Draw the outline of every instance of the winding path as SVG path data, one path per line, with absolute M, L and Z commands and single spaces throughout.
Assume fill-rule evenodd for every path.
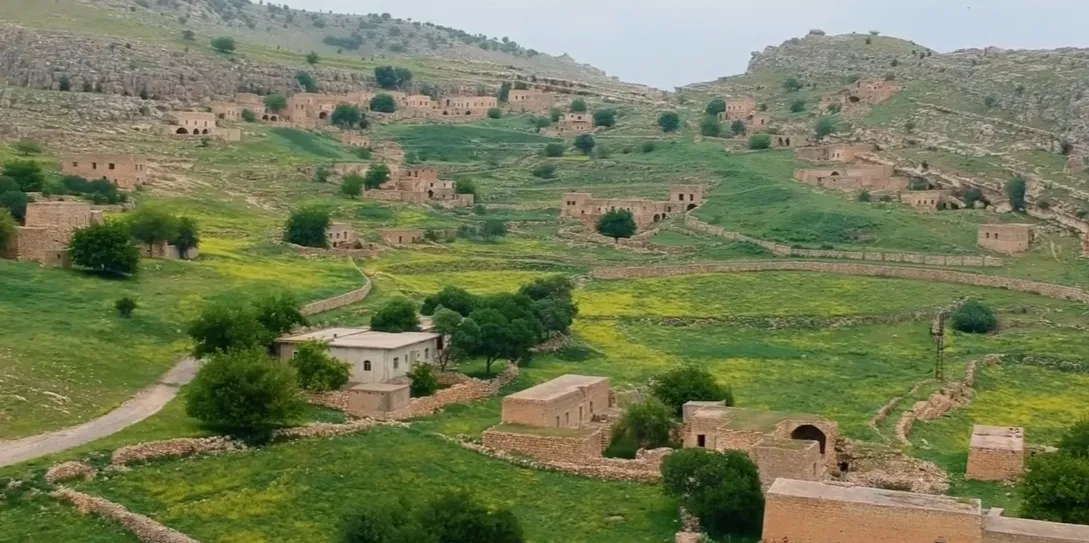
M 56 453 L 106 437 L 143 420 L 158 412 L 176 396 L 180 387 L 190 382 L 196 375 L 198 366 L 197 361 L 191 358 L 185 358 L 175 365 L 150 386 L 146 387 L 113 411 L 80 425 L 12 441 L 0 441 L 0 467 L 11 465 Z

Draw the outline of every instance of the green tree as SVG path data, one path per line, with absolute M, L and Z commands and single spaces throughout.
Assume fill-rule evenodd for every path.
M 788 77 L 783 84 L 783 88 L 788 92 L 795 92 L 803 88 L 803 84 L 795 77 Z
M 1046 521 L 1079 524 L 1089 524 L 1089 460 L 1065 454 L 1037 455 L 1029 460 L 1028 470 L 1018 486 L 1022 501 L 1021 517 Z
M 337 105 L 330 117 L 331 124 L 340 128 L 347 129 L 358 127 L 363 120 L 364 116 L 362 112 L 358 106 L 351 104 L 343 103 Z
M 805 111 L 806 101 L 803 99 L 797 99 L 791 102 L 790 111 L 793 113 L 799 113 Z
M 554 107 L 550 109 L 549 118 L 552 123 L 558 122 L 563 116 L 563 111 L 558 108 Z
M 630 238 L 635 234 L 637 227 L 632 212 L 624 209 L 614 209 L 605 213 L 598 221 L 596 225 L 597 232 L 605 236 L 614 238 L 617 243 L 620 238 Z
M 542 329 L 542 341 L 547 339 L 555 333 L 566 334 L 569 330 L 578 311 L 577 306 L 569 295 L 568 297 L 551 297 L 533 301 L 532 306 L 534 314 Z
M 242 350 L 266 346 L 274 337 L 258 320 L 255 312 L 249 307 L 220 303 L 213 303 L 203 307 L 200 314 L 188 324 L 187 333 L 193 341 L 193 356 L 200 358 L 216 353 L 226 352 L 232 350 Z
M 320 59 L 319 55 L 315 52 L 312 51 L 306 55 L 306 62 L 312 66 L 313 66 L 319 63 Z
M 29 198 L 24 192 L 17 190 L 9 190 L 4 192 L 0 193 L 0 211 L 5 210 L 20 222 L 25 220 L 26 208 L 29 202 Z
M 530 357 L 530 348 L 536 344 L 540 334 L 540 326 L 530 308 L 532 301 L 526 296 L 510 296 L 487 302 L 485 306 L 475 309 L 463 322 L 453 340 L 454 345 L 463 351 L 485 359 L 487 373 L 491 373 L 492 364 L 498 359 L 513 360 L 524 360 Z
M 477 195 L 477 189 L 475 183 L 469 179 L 460 179 L 455 181 L 454 190 L 456 194 L 470 194 Z
M 388 166 L 384 164 L 378 164 L 368 169 L 368 170 L 364 178 L 364 185 L 366 189 L 371 190 L 377 189 L 383 184 L 389 181 L 391 176 L 391 172 Z
M 236 43 L 233 37 L 218 37 L 211 40 L 211 48 L 217 52 L 227 54 L 234 52 L 236 48 Z
M 1089 460 L 1089 417 L 1076 423 L 1068 429 L 1066 433 L 1062 436 L 1058 444 L 1059 451 L 1063 454 L 1083 459 Z
M 322 166 L 318 166 L 315 170 L 314 177 L 314 181 L 318 183 L 327 183 L 332 174 L 331 169 L 324 165 Z
M 771 136 L 766 134 L 755 134 L 749 137 L 749 149 L 754 150 L 765 150 L 771 148 Z
M 596 143 L 592 135 L 588 134 L 580 134 L 574 138 L 574 146 L 580 151 L 587 155 L 591 153 L 596 144 Z
M 68 252 L 74 265 L 103 274 L 118 276 L 135 274 L 139 266 L 140 250 L 133 242 L 126 226 L 119 221 L 110 221 L 100 224 L 92 225 L 74 232 L 69 244 Z
M 396 298 L 387 302 L 376 311 L 372 317 L 370 325 L 372 330 L 377 331 L 395 333 L 413 331 L 419 331 L 420 325 L 415 304 L 406 298 Z
M 743 135 L 746 131 L 746 126 L 742 120 L 738 119 L 738 120 L 733 121 L 730 128 L 733 135 L 738 136 Z
M 295 371 L 288 365 L 273 361 L 263 350 L 254 348 L 215 354 L 203 364 L 186 394 L 186 414 L 213 428 L 237 434 L 261 433 L 287 424 L 303 412 L 304 403 L 298 389 Z
M 508 232 L 506 223 L 498 219 L 488 219 L 483 224 L 481 228 L 481 234 L 484 239 L 491 242 L 497 238 L 506 236 Z
M 134 239 L 148 246 L 172 241 L 176 239 L 178 234 L 178 220 L 163 207 L 151 205 L 144 205 L 139 207 L 127 217 L 128 221 L 129 231 Z
M 37 192 L 41 190 L 44 183 L 45 177 L 40 163 L 32 160 L 14 160 L 4 163 L 2 175 L 14 179 L 19 186 L 21 191 L 26 192 Z
M 662 131 L 668 133 L 676 131 L 680 125 L 680 117 L 676 112 L 668 111 L 660 114 L 658 118 L 658 123 Z
M 137 307 L 137 302 L 132 298 L 128 296 L 124 296 L 115 301 L 114 307 L 122 318 L 129 318 Z
M 551 298 L 572 298 L 575 288 L 575 284 L 569 277 L 562 275 L 551 275 L 551 276 L 540 278 L 536 278 L 532 281 L 523 285 L 519 288 L 519 293 L 527 296 L 531 299 L 535 301 Z
M 256 122 L 257 118 L 255 112 L 249 109 L 244 109 L 241 114 L 242 119 L 246 122 L 251 123 Z
M 272 113 L 279 113 L 287 109 L 287 98 L 282 94 L 270 94 L 264 98 L 264 103 L 266 110 Z
M 616 112 L 612 109 L 599 109 L 594 112 L 593 120 L 594 118 L 594 126 L 606 127 L 607 128 L 615 126 L 616 120 Z
M 419 513 L 420 525 L 435 538 L 438 543 L 521 543 L 525 541 L 522 528 L 514 514 L 506 508 L 488 508 L 470 495 L 466 493 L 453 493 L 441 495 L 430 501 Z
M 25 140 L 20 140 L 12 144 L 12 147 L 18 155 L 24 156 L 37 155 L 42 153 L 43 151 L 41 143 L 36 141 L 23 139 Z
M 757 468 L 745 452 L 733 450 L 722 453 L 700 448 L 686 448 L 667 456 L 662 462 L 662 484 L 665 494 L 680 501 L 687 511 L 699 519 L 702 527 L 713 537 L 721 538 L 731 535 L 758 536 L 762 527 L 764 500 Z
M 3 253 L 14 245 L 17 233 L 17 228 L 18 224 L 12 214 L 6 209 L 0 207 L 0 253 Z
M 550 143 L 545 146 L 544 151 L 544 155 L 547 157 L 559 157 L 563 156 L 565 150 L 565 146 L 561 143 Z
M 255 317 L 260 325 L 268 332 L 268 336 L 274 338 L 289 332 L 297 326 L 305 326 L 307 322 L 301 311 L 300 303 L 294 296 L 286 292 L 282 292 L 278 294 L 270 294 L 257 298 L 253 305 Z
M 195 219 L 187 217 L 182 217 L 177 220 L 176 234 L 172 241 L 172 243 L 178 251 L 180 256 L 184 256 L 191 249 L 199 246 L 200 241 L 199 228 L 198 224 Z
M 569 110 L 572 113 L 582 113 L 587 111 L 587 105 L 584 99 L 580 98 L 577 98 L 571 102 Z
M 701 122 L 700 129 L 701 135 L 707 137 L 719 137 L 721 134 L 721 127 L 716 116 L 707 115 Z
M 402 498 L 400 502 L 387 504 L 369 500 L 363 502 L 359 510 L 352 513 L 345 522 L 339 542 L 344 543 L 438 543 L 433 534 L 427 533 L 420 524 L 415 504 Z
M 348 175 L 343 178 L 341 188 L 341 192 L 349 197 L 353 199 L 357 198 L 362 194 L 365 181 L 364 177 L 357 175 Z
M 965 333 L 984 334 L 997 329 L 998 325 L 997 317 L 992 310 L 978 301 L 972 300 L 963 304 L 951 313 L 951 324 L 954 329 Z
M 546 116 L 534 116 L 531 121 L 537 132 L 538 132 L 543 128 L 549 127 L 552 123 L 550 118 Z
M 726 111 L 727 107 L 725 100 L 717 98 L 710 101 L 706 107 L 705 111 L 707 115 L 717 117 L 717 115 Z
M 370 109 L 373 111 L 385 113 L 394 113 L 397 108 L 395 99 L 390 94 L 378 94 L 370 100 Z
M 487 111 L 487 117 L 491 119 L 500 119 L 502 116 L 502 110 L 497 107 L 495 108 L 489 108 Z
M 544 163 L 535 167 L 531 170 L 531 174 L 535 177 L 543 179 L 549 179 L 553 178 L 556 170 L 556 165 L 549 163 Z
M 188 29 L 182 31 L 182 39 L 186 41 L 195 41 L 195 31 Z
M 293 211 L 285 226 L 284 241 L 298 245 L 323 248 L 327 246 L 326 232 L 331 222 L 328 210 L 318 207 L 303 207 Z
M 1022 176 L 1018 175 L 1005 184 L 1005 191 L 1011 206 L 1018 211 L 1024 211 L 1026 206 L 1026 179 Z
M 449 346 L 438 353 L 437 360 L 440 370 L 445 371 L 450 362 L 458 360 L 455 356 L 453 350 L 449 348 L 453 336 L 457 331 L 460 326 L 463 319 L 462 315 L 455 311 L 439 305 L 432 313 L 432 332 L 444 335 L 444 345 Z
M 302 389 L 314 392 L 321 392 L 337 390 L 347 384 L 350 378 L 350 372 L 349 365 L 336 359 L 329 355 L 325 344 L 319 341 L 305 341 L 294 346 L 294 355 L 288 362 L 295 371 L 299 385 Z
M 961 198 L 968 208 L 974 207 L 975 203 L 980 201 L 984 201 L 984 197 L 983 193 L 980 189 L 973 187 L 965 189 L 961 196 Z
M 296 74 L 295 78 L 298 84 L 308 93 L 315 93 L 321 90 L 309 72 L 301 71 Z
M 670 446 L 673 438 L 673 432 L 677 429 L 678 424 L 671 409 L 653 397 L 630 406 L 626 409 L 613 429 L 614 440 L 636 444 L 638 448 L 651 449 Z
M 680 365 L 655 377 L 651 385 L 652 394 L 680 415 L 684 404 L 690 401 L 724 401 L 727 406 L 731 406 L 735 403 L 732 393 L 727 387 L 720 384 L 708 370 L 694 365 Z
M 511 88 L 511 84 L 508 82 L 503 82 L 497 94 L 497 98 L 498 102 L 503 103 L 509 102 L 509 95 Z
M 826 137 L 836 132 L 837 128 L 833 119 L 829 116 L 822 116 L 817 119 L 814 127 L 815 135 L 818 141 L 822 140 Z
M 457 312 L 463 317 L 467 317 L 477 306 L 479 300 L 476 296 L 461 288 L 448 285 L 436 293 L 425 298 L 420 311 L 424 315 L 431 315 L 436 312 L 440 307 Z
M 433 373 L 432 367 L 429 363 L 416 364 L 407 375 L 411 381 L 410 384 L 410 395 L 413 397 L 420 397 L 429 396 L 435 393 L 439 388 L 439 384 Z
M 396 68 L 392 66 L 381 66 L 374 69 L 375 80 L 382 89 L 397 89 L 402 87 L 411 81 L 413 77 L 412 72 L 404 68 Z

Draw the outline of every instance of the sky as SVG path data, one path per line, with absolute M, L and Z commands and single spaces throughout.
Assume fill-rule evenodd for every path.
M 878 30 L 884 35 L 905 38 L 944 53 L 962 48 L 991 46 L 1038 49 L 1089 45 L 1089 32 L 1085 32 L 1085 21 L 1089 20 L 1089 0 L 790 0 L 326 0 L 286 0 L 292 8 L 362 14 L 390 12 L 395 17 L 433 23 L 495 37 L 507 36 L 525 47 L 556 55 L 565 53 L 627 81 L 667 89 L 744 72 L 752 52 L 805 34 L 815 27 L 832 34 Z

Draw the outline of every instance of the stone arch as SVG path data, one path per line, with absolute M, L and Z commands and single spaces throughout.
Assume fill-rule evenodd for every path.
M 209 134 L 209 129 L 206 128 L 201 131 L 201 134 L 205 135 Z
M 841 175 L 838 171 L 834 171 L 829 175 L 832 176 L 839 176 Z
M 809 440 L 818 442 L 820 453 L 825 454 L 826 449 L 827 437 L 822 430 L 813 425 L 805 424 L 807 425 L 800 425 L 791 432 L 790 437 L 793 440 Z
M 690 211 L 696 208 L 697 207 L 696 204 L 692 203 L 694 204 L 689 204 L 686 209 L 686 210 Z
M 262 116 L 262 120 L 266 121 L 270 120 L 270 116 L 266 114 Z
M 270 120 L 274 122 L 278 122 L 279 119 L 277 115 L 272 115 L 270 118 Z
M 224 119 L 226 118 L 226 114 L 224 113 L 220 113 L 216 116 L 220 119 Z
M 431 200 L 434 196 L 434 191 L 432 190 L 428 190 L 427 192 L 429 200 L 430 198 Z
M 176 129 L 175 134 L 184 135 L 188 135 L 189 133 L 187 129 L 183 127 L 180 127 Z
M 656 213 L 653 217 L 653 222 L 658 222 L 662 219 L 661 215 L 657 214 Z
M 778 140 L 778 144 L 779 146 L 783 146 L 784 145 L 784 141 L 782 137 L 779 137 Z
M 467 110 L 465 114 L 466 116 L 470 116 L 472 115 L 472 111 L 471 110 Z
M 328 113 L 324 111 L 323 111 L 319 113 L 318 118 L 323 120 L 328 118 Z
M 791 141 L 789 137 L 785 139 L 785 145 L 789 147 L 790 145 L 791 147 Z

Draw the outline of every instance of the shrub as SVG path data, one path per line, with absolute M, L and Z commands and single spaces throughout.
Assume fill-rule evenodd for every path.
M 364 185 L 364 177 L 357 175 L 348 175 L 343 178 L 341 188 L 341 192 L 354 200 L 362 194 Z
M 827 113 L 832 115 L 839 114 L 842 110 L 842 104 L 838 103 L 830 103 L 826 108 Z
M 295 371 L 299 385 L 302 389 L 314 392 L 323 392 L 339 389 L 348 383 L 350 376 L 349 365 L 334 358 L 328 354 L 326 345 L 319 341 L 307 341 L 295 345 L 294 356 L 290 359 L 289 364 Z
M 791 103 L 790 108 L 791 113 L 799 113 L 805 111 L 806 101 L 802 99 L 796 99 Z
M 827 116 L 822 116 L 815 122 L 814 131 L 818 140 L 822 140 L 826 137 L 836 132 L 837 128 L 835 123 L 831 117 Z
M 727 107 L 725 100 L 716 98 L 709 102 L 705 109 L 706 114 L 712 116 L 716 116 L 720 113 L 725 112 Z
M 139 249 L 134 243 L 125 224 L 118 221 L 109 221 L 102 224 L 92 225 L 74 232 L 69 245 L 68 252 L 74 264 L 102 274 L 115 276 L 135 274 L 138 270 L 140 254 Z
M 788 77 L 783 84 L 783 88 L 788 92 L 795 92 L 801 89 L 804 85 L 795 77 Z
M 581 113 L 587 111 L 587 105 L 585 101 L 581 98 L 577 98 L 571 102 L 570 107 L 570 112 L 575 113 Z
M 244 109 L 241 114 L 242 119 L 246 122 L 256 122 L 257 118 L 255 112 L 249 109 Z
M 182 31 L 182 39 L 188 41 L 195 41 L 195 31 L 188 29 Z
M 396 101 L 390 94 L 378 94 L 370 100 L 370 109 L 373 111 L 385 113 L 394 113 L 396 110 Z
M 282 94 L 270 94 L 264 98 L 264 104 L 267 110 L 272 113 L 278 113 L 287 109 L 287 98 Z
M 502 116 L 502 110 L 499 108 L 489 108 L 487 111 L 488 118 L 495 119 L 500 119 Z
M 565 150 L 565 146 L 561 143 L 550 143 L 545 146 L 544 151 L 544 155 L 548 157 L 558 157 L 563 156 Z
M 389 66 L 381 66 L 374 69 L 375 79 L 380 87 L 386 89 L 396 89 L 401 88 L 411 82 L 413 75 L 411 71 L 405 68 Z
M 652 141 L 646 141 L 641 144 L 640 149 L 642 153 L 647 154 L 652 152 L 656 150 L 656 143 Z
M 743 135 L 746 131 L 746 126 L 742 120 L 739 119 L 732 122 L 730 128 L 731 131 L 734 136 L 738 136 Z
M 454 182 L 454 190 L 456 194 L 470 194 L 477 195 L 477 189 L 474 182 L 468 179 L 460 179 Z
M 216 354 L 203 364 L 186 395 L 186 414 L 212 427 L 232 433 L 246 434 L 265 431 L 287 424 L 302 413 L 304 405 L 297 386 L 294 370 L 290 366 L 271 360 L 263 350 L 257 348 Z
M 1070 154 L 1074 149 L 1074 145 L 1072 142 L 1064 140 L 1065 141 L 1060 142 L 1060 154 L 1065 156 Z
M 312 66 L 317 64 L 320 60 L 319 56 L 316 52 L 312 52 L 308 53 L 305 58 L 306 62 Z
M 1029 461 L 1028 469 L 1018 488 L 1023 501 L 1021 516 L 1032 519 L 1064 523 L 1089 524 L 1089 460 L 1065 454 L 1037 455 Z
M 734 402 L 732 391 L 718 383 L 716 379 L 705 369 L 692 365 L 681 365 L 655 377 L 651 385 L 651 390 L 654 396 L 673 409 L 678 416 L 682 413 L 683 404 L 689 401 L 725 401 L 726 405 L 732 406 Z
M 256 299 L 253 305 L 256 321 L 268 332 L 268 336 L 276 337 L 291 331 L 294 327 L 308 324 L 305 318 L 301 313 L 300 304 L 294 296 L 289 293 L 285 292 L 279 294 L 262 296 Z
M 493 241 L 497 238 L 505 236 L 508 232 L 506 223 L 498 219 L 487 219 L 480 228 L 480 234 L 483 239 L 487 241 Z
M 916 128 L 916 123 L 913 121 L 907 121 L 904 126 L 906 132 L 913 132 Z
M 442 495 L 430 501 L 418 514 L 420 524 L 440 543 L 521 543 L 525 541 L 522 528 L 512 512 L 504 508 L 489 508 L 482 504 L 466 492 Z
M 406 298 L 396 298 L 387 302 L 375 312 L 371 319 L 371 329 L 375 331 L 395 333 L 411 331 L 419 331 L 419 321 L 415 304 Z
M 556 166 L 550 163 L 544 163 L 535 167 L 531 170 L 531 174 L 535 177 L 543 179 L 553 179 L 556 170 Z
M 594 112 L 594 126 L 607 127 L 605 128 L 613 127 L 616 122 L 616 112 L 612 109 L 599 109 Z
M 716 117 L 714 116 L 708 115 L 701 121 L 700 130 L 701 135 L 707 137 L 717 137 L 721 135 L 721 127 Z
M 699 519 L 702 527 L 713 537 L 722 537 L 732 534 L 757 536 L 761 530 L 764 505 L 758 470 L 746 453 L 739 451 L 715 452 L 700 448 L 686 448 L 667 456 L 662 464 L 662 487 L 667 496 L 680 500 L 687 511 Z
M 410 387 L 410 393 L 412 397 L 420 397 L 429 396 L 435 393 L 439 388 L 439 384 L 433 373 L 431 364 L 423 363 L 415 366 L 407 375 L 411 380 Z
M 316 82 L 308 72 L 301 71 L 296 74 L 295 78 L 297 82 L 306 92 L 315 93 L 320 90 Z
M 329 212 L 325 208 L 313 207 L 305 207 L 294 210 L 285 225 L 284 241 L 303 246 L 323 248 L 327 247 L 326 232 L 330 224 Z
M 1020 175 L 1010 180 L 1005 186 L 1005 191 L 1011 205 L 1015 210 L 1024 211 L 1026 204 L 1026 179 Z
M 997 105 L 997 97 L 993 95 L 988 95 L 990 96 L 985 97 L 984 102 L 985 107 L 989 109 Z
M 586 134 L 580 134 L 574 140 L 574 146 L 580 151 L 587 155 L 592 151 L 596 143 L 592 135 Z
M 120 316 L 124 318 L 129 318 L 137 307 L 137 302 L 132 298 L 128 296 L 120 297 L 115 303 L 114 306 Z
M 982 334 L 990 332 L 998 328 L 998 323 L 997 318 L 992 310 L 978 301 L 973 300 L 962 305 L 952 312 L 951 319 L 951 323 L 954 329 L 966 333 Z
M 18 225 L 11 213 L 7 209 L 0 208 L 0 252 L 6 250 L 14 243 Z
M 189 323 L 187 332 L 194 344 L 192 355 L 198 358 L 213 354 L 236 350 L 243 350 L 267 345 L 274 337 L 258 320 L 256 314 L 251 308 L 219 303 L 205 305 L 197 317 Z
M 961 196 L 962 201 L 970 208 L 974 207 L 975 203 L 979 201 L 984 201 L 982 191 L 974 186 L 965 190 Z
M 26 208 L 29 202 L 29 198 L 25 193 L 20 190 L 8 190 L 0 193 L 0 210 L 6 211 L 17 220 L 21 221 L 25 220 Z
M 658 124 L 662 131 L 668 133 L 676 131 L 680 125 L 680 117 L 676 112 L 668 111 L 660 114 L 658 118 Z
M 771 148 L 771 136 L 766 134 L 758 134 L 756 135 L 752 135 L 749 139 L 749 149 L 754 150 L 765 150 Z
M 605 236 L 614 238 L 617 243 L 620 238 L 630 238 L 635 234 L 637 227 L 631 211 L 624 209 L 612 209 L 604 214 L 598 221 L 596 225 L 596 230 L 601 234 Z
M 357 127 L 363 121 L 364 115 L 358 106 L 351 104 L 343 103 L 337 105 L 330 117 L 331 124 L 340 128 L 347 129 Z
M 856 197 L 857 201 L 862 202 L 870 202 L 872 198 L 870 192 L 866 190 L 863 190 L 858 193 Z
M 25 140 L 20 140 L 12 144 L 12 147 L 19 155 L 24 156 L 36 155 L 41 154 L 43 150 L 40 142 L 23 139 Z
M 217 52 L 227 54 L 234 52 L 236 48 L 236 44 L 234 38 L 230 37 L 218 37 L 211 40 L 211 48 Z
M 1060 439 L 1058 445 L 1059 451 L 1063 454 L 1075 457 L 1089 460 L 1089 418 L 1080 421 L 1071 426 L 1067 431 Z

